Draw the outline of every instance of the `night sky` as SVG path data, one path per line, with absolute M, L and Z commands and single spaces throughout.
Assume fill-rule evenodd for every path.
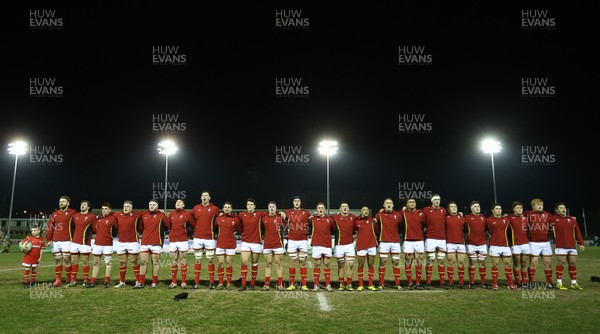
M 199 202 L 201 191 L 208 188 L 216 205 L 231 201 L 235 209 L 243 209 L 247 197 L 255 198 L 260 209 L 273 199 L 283 208 L 290 207 L 293 195 L 301 195 L 307 209 L 326 199 L 326 158 L 316 151 L 320 139 L 333 138 L 339 142 L 339 153 L 330 158 L 331 208 L 346 199 L 354 210 L 367 203 L 374 210 L 390 195 L 399 209 L 412 189 L 421 207 L 427 204 L 432 193 L 441 193 L 443 206 L 452 199 L 463 209 L 476 198 L 485 210 L 494 202 L 490 156 L 479 149 L 481 140 L 491 135 L 501 142 L 504 150 L 494 156 L 498 200 L 508 212 L 514 200 L 522 201 L 528 209 L 531 198 L 542 197 L 549 212 L 557 201 L 564 201 L 576 217 L 585 209 L 588 231 L 600 232 L 595 223 L 600 217 L 595 190 L 599 184 L 591 148 L 599 139 L 593 114 L 598 111 L 598 5 L 586 1 L 483 4 L 475 1 L 458 4 L 385 1 L 359 4 L 289 1 L 267 7 L 245 2 L 187 4 L 107 1 L 72 4 L 50 1 L 39 4 L 23 3 L 2 9 L 2 88 L 0 133 L 5 146 L 20 137 L 36 149 L 19 158 L 13 212 L 51 212 L 57 205 L 59 196 L 69 194 L 76 209 L 82 199 L 89 199 L 95 208 L 108 201 L 116 208 L 129 198 L 139 210 L 164 187 L 165 157 L 157 153 L 157 144 L 166 136 L 176 141 L 180 151 L 169 157 L 169 195 L 186 197 L 188 209 Z M 15 157 L 3 151 L 0 168 L 0 217 L 8 215 Z

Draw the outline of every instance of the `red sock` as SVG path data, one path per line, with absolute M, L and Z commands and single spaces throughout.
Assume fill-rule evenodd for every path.
M 171 272 L 172 284 L 176 284 L 177 280 L 176 278 L 177 276 L 177 264 L 171 266 Z
M 224 274 L 224 269 L 223 267 L 219 267 L 218 270 L 218 276 L 219 284 L 222 285 L 223 285 L 224 281 L 223 282 Z
M 215 271 L 215 267 L 214 263 L 210 263 L 208 266 L 209 272 L 209 284 L 214 284 L 214 280 L 215 276 L 214 275 Z
M 142 285 L 146 284 L 145 283 L 145 275 L 137 275 L 136 280 L 137 281 Z
M 104 281 L 104 283 L 109 283 L 110 281 L 110 277 L 109 276 L 105 276 Z
M 241 274 L 242 286 L 246 286 L 247 280 L 247 273 L 248 269 L 247 265 L 242 265 L 241 268 Z
M 373 285 L 374 275 L 374 267 L 370 267 L 369 269 L 368 267 L 368 282 L 369 286 L 371 286 Z
M 346 280 L 346 285 L 351 285 L 352 283 L 352 278 L 350 277 L 349 276 Z
M 459 285 L 463 285 L 464 283 L 464 276 L 465 270 L 464 266 L 459 266 L 458 269 Z
M 479 269 L 481 284 L 486 284 L 487 280 L 486 279 L 486 267 L 480 267 Z
M 78 271 L 79 269 L 79 265 L 77 264 L 70 266 L 71 270 L 71 276 L 70 281 L 72 282 L 76 282 L 77 278 Z
M 445 281 L 445 266 L 443 265 L 438 265 L 438 273 L 440 281 L 440 285 L 443 285 Z
M 158 284 L 158 276 L 153 275 L 152 277 L 152 281 L 154 284 Z
M 232 267 L 227 267 L 226 269 L 227 281 L 227 285 L 230 285 L 231 284 L 232 276 Z
M 251 273 L 251 285 L 255 285 L 258 269 L 258 263 L 254 263 L 252 264 Z
M 30 282 L 30 269 L 25 269 L 24 272 L 24 282 L 25 284 L 29 284 Z
M 515 280 L 517 285 L 520 285 L 521 283 L 521 273 L 520 269 L 516 269 L 515 267 L 514 272 Z
M 431 265 L 426 265 L 426 280 L 427 284 L 431 284 L 432 274 L 433 266 Z
M 363 267 L 359 267 L 357 270 L 357 274 L 359 285 L 360 287 L 364 286 L 364 269 Z
M 307 269 L 306 267 L 302 267 L 300 268 L 301 282 L 302 286 L 306 286 L 307 282 Z
M 280 276 L 278 278 L 278 286 L 282 286 L 283 284 L 282 280 L 284 279 Z
M 528 280 L 528 272 L 527 267 L 525 270 L 521 270 L 521 283 L 523 284 L 527 284 Z
M 561 265 L 556 265 L 556 279 L 558 280 L 562 280 L 563 273 L 564 267 Z
M 125 282 L 125 278 L 127 269 L 127 266 L 120 266 L 119 269 L 120 282 Z
M 412 274 L 412 270 L 411 265 L 405 265 L 405 274 L 407 279 L 408 285 L 413 284 Z
M 535 280 L 536 268 L 531 268 L 530 266 L 529 271 L 529 280 L 530 282 L 534 282 Z
M 505 266 L 505 276 L 508 282 L 509 287 L 510 286 L 513 286 L 513 281 L 512 268 L 506 268 Z
M 195 263 L 194 266 L 194 282 L 195 284 L 199 284 L 201 269 L 201 264 Z
M 83 268 L 83 281 L 87 283 L 89 278 L 89 265 L 84 265 Z
M 133 268 L 133 272 L 135 277 L 137 278 L 140 274 L 140 265 L 134 265 Z
M 36 280 L 37 272 L 36 268 L 32 268 L 31 270 L 30 279 L 30 284 L 34 284 Z
M 325 268 L 324 271 L 325 280 L 326 286 L 328 286 L 330 285 L 331 269 L 329 268 Z
M 97 282 L 97 281 L 96 277 L 92 277 L 91 282 L 92 284 L 96 284 Z
M 181 268 L 182 282 L 183 284 L 186 283 L 187 275 L 187 264 L 183 265 L 181 265 L 180 270 Z
M 289 267 L 289 278 L 290 286 L 293 286 L 295 282 L 295 278 L 296 268 L 292 267 Z
M 268 286 L 270 285 L 270 276 L 265 276 L 265 285 Z
M 552 269 L 544 269 L 544 271 L 546 278 L 546 283 L 551 283 L 552 279 Z
M 67 266 L 66 269 L 65 273 L 66 275 L 66 282 L 69 282 L 72 274 L 72 266 Z
M 318 268 L 313 268 L 313 281 L 315 286 L 318 286 L 319 284 L 320 272 L 320 268 L 316 267 Z
M 380 266 L 379 269 L 379 276 L 380 286 L 383 286 L 384 284 L 385 274 L 386 272 L 386 268 Z
M 454 284 L 454 267 L 448 266 L 447 269 L 449 284 Z
M 498 284 L 498 268 L 496 267 L 492 267 L 491 270 L 492 280 L 492 284 L 495 286 L 499 285 Z
M 470 284 L 474 284 L 475 268 L 473 267 L 469 267 L 469 280 Z
M 417 265 L 416 268 L 416 284 L 419 285 L 421 284 L 422 276 L 422 265 Z
M 569 274 L 572 281 L 576 281 L 577 277 L 577 273 L 576 266 L 569 266 Z
M 399 267 L 393 267 L 393 269 L 395 280 L 395 284 L 396 286 L 400 285 L 400 274 L 401 272 Z

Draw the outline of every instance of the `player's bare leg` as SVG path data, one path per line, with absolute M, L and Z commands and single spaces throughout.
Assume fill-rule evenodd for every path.
M 271 253 L 264 255 L 265 265 L 265 283 L 262 289 L 260 290 L 264 291 L 268 291 L 270 286 L 271 269 L 274 255 Z
M 98 273 L 99 273 L 99 267 L 100 263 L 101 255 L 99 255 L 93 254 L 92 267 L 92 285 L 95 286 Z
M 569 274 L 571 281 L 571 286 L 570 288 L 574 290 L 582 290 L 584 289 L 580 286 L 579 286 L 576 279 L 577 279 L 577 272 L 576 268 L 577 256 L 576 254 L 569 254 L 568 256 L 567 254 L 567 259 Z M 584 246 L 579 246 L 582 247 Z
M 347 276 L 346 283 L 346 290 L 352 291 L 353 290 L 352 285 L 352 281 L 354 265 L 354 257 L 352 256 L 347 255 L 345 260 L 345 264 L 346 278 Z
M 215 288 L 218 290 L 223 290 L 224 288 L 224 283 L 225 263 L 225 254 L 219 254 L 221 255 L 216 255 L 218 265 L 217 266 L 218 277 L 219 283 L 217 287 Z
M 74 287 L 76 284 L 76 280 L 78 272 L 79 266 L 79 260 L 80 254 L 78 253 L 71 253 L 71 272 L 70 277 L 67 278 L 67 287 Z
M 380 253 L 379 256 L 379 286 L 376 290 L 382 291 L 384 287 L 385 280 L 386 266 L 388 258 L 388 253 Z
M 145 285 L 145 278 L 147 270 L 148 263 L 150 256 L 150 251 L 142 251 L 139 255 L 139 262 L 140 264 L 139 273 L 137 276 L 136 283 L 134 287 L 135 288 L 143 288 Z
M 463 289 L 464 285 L 464 280 L 465 266 L 465 262 L 467 255 L 468 254 L 464 253 L 457 252 L 458 270 L 459 284 L 459 288 Z
M 274 254 L 273 256 L 277 274 L 278 276 L 277 290 L 279 291 L 283 291 L 283 273 L 282 258 L 283 254 Z
M 231 282 L 232 280 L 232 272 L 233 268 L 232 267 L 234 256 L 235 255 L 225 255 L 226 272 L 227 280 L 226 290 L 231 290 L 232 288 Z
M 153 268 L 152 273 L 152 283 L 151 287 L 156 289 L 158 282 L 158 277 L 160 270 L 160 253 L 152 253 L 151 256 Z
M 251 281 L 249 289 L 251 290 L 255 290 L 255 287 L 258 270 L 259 259 L 260 257 L 260 253 L 256 253 L 252 252 L 252 257 L 251 255 L 252 260 L 251 273 Z
M 181 255 L 180 256 L 181 253 L 177 250 L 170 253 L 171 263 L 171 284 L 169 285 L 169 289 L 171 289 L 176 288 L 177 284 L 177 272 L 179 259 Z
M 81 254 L 81 256 L 83 267 L 83 285 L 84 287 L 88 287 L 89 285 L 89 262 L 90 254 L 88 253 L 84 254 Z
M 247 281 L 248 263 L 252 254 L 250 250 L 245 250 L 241 252 L 241 285 L 239 289 L 237 290 L 242 291 L 243 291 L 247 289 Z
M 340 257 L 342 258 L 336 258 L 337 260 L 338 271 L 339 285 L 339 290 L 341 291 L 345 290 L 345 276 L 346 278 L 345 271 L 345 257 Z
M 546 279 L 546 287 L 552 289 L 556 287 L 552 284 L 552 255 L 542 255 L 542 259 L 544 267 L 544 271 Z
M 215 254 L 215 249 L 206 249 L 205 254 L 207 261 L 208 264 L 209 282 L 208 288 L 212 290 L 213 289 L 215 288 L 214 282 L 215 280 L 215 266 L 214 262 Z
M 392 259 L 393 267 L 395 282 L 395 289 L 400 290 L 404 290 L 401 286 L 400 279 L 400 271 L 401 273 L 400 264 L 400 253 L 392 253 Z

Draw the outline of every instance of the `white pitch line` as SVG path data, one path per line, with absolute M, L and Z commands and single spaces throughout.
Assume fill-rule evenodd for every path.
M 2 269 L 0 271 L 1 272 L 14 271 L 19 270 L 23 270 L 23 267 L 18 268 L 4 269 Z M 38 268 L 43 267 L 54 267 L 54 265 L 45 265 L 41 266 L 36 267 Z
M 323 293 L 319 292 L 318 294 L 317 292 L 317 298 L 319 301 L 319 306 L 321 310 L 321 311 L 328 312 L 332 310 L 332 307 L 331 307 Z

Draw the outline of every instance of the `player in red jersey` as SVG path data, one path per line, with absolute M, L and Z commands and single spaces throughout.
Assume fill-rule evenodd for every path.
M 352 283 L 353 267 L 355 257 L 354 234 L 356 215 L 349 213 L 350 208 L 348 203 L 344 201 L 340 203 L 339 214 L 335 214 L 333 215 L 335 242 L 334 254 L 337 260 L 338 267 L 339 287 L 340 291 L 346 290 L 353 291 Z
M 425 222 L 425 217 L 422 211 L 416 208 L 416 200 L 413 198 L 408 198 L 406 202 L 406 207 L 402 212 L 402 216 L 404 228 L 404 242 L 405 270 L 409 289 L 423 289 L 421 283 L 424 248 L 424 235 L 423 230 Z M 416 278 L 416 285 L 413 284 L 412 271 L 413 262 L 415 264 Z
M 70 255 L 72 230 L 72 218 L 77 213 L 75 209 L 69 208 L 70 200 L 69 196 L 61 196 L 59 200 L 59 209 L 55 210 L 50 216 L 47 226 L 46 237 L 47 244 L 52 247 L 52 252 L 55 259 L 55 269 L 56 279 L 52 286 L 58 288 L 61 284 L 61 278 L 63 265 L 65 269 L 66 279 L 66 283 L 70 281 L 72 267 Z
M 152 265 L 152 288 L 157 288 L 158 280 L 158 275 L 160 271 L 160 257 L 164 241 L 164 236 L 167 230 L 171 228 L 170 220 L 164 213 L 158 210 L 158 201 L 152 198 L 148 205 L 149 210 L 143 214 L 140 220 L 140 227 L 139 229 L 142 234 L 140 249 L 140 269 L 138 281 L 134 287 L 134 289 L 144 288 L 145 284 L 145 277 L 149 260 L 151 257 Z
M 189 249 L 188 232 L 188 226 L 194 227 L 196 222 L 192 213 L 185 210 L 185 203 L 183 199 L 178 199 L 175 204 L 175 210 L 169 213 L 169 220 L 171 227 L 169 233 L 169 248 L 171 255 L 171 275 L 172 281 L 168 288 L 172 289 L 177 287 L 177 276 L 178 262 L 181 273 L 181 288 L 186 290 L 187 266 L 186 256 Z
M 251 257 L 252 261 L 252 266 L 250 290 L 255 290 L 255 285 L 258 268 L 259 257 L 263 250 L 262 245 L 262 229 L 261 218 L 268 214 L 266 212 L 256 212 L 256 201 L 252 198 L 247 198 L 246 205 L 247 210 L 238 214 L 242 227 L 241 261 L 241 286 L 239 287 L 239 291 L 243 291 L 247 289 L 247 281 L 248 263 Z
M 79 267 L 79 259 L 81 255 L 83 266 L 83 287 L 88 287 L 89 267 L 89 257 L 91 253 L 91 245 L 92 225 L 96 222 L 96 217 L 93 213 L 89 212 L 91 205 L 90 201 L 85 200 L 80 203 L 80 212 L 74 215 L 73 219 L 74 225 L 74 229 L 71 247 L 71 254 L 72 270 L 70 282 L 66 287 L 71 287 L 75 286 Z
M 502 216 L 502 208 L 500 204 L 494 203 L 492 206 L 492 215 L 486 219 L 486 226 L 489 231 L 490 237 L 489 242 L 490 248 L 489 252 L 492 259 L 492 266 L 491 270 L 492 276 L 492 290 L 498 290 L 498 267 L 501 257 L 504 264 L 504 269 L 509 289 L 515 289 L 518 287 L 513 284 L 512 273 L 512 263 L 511 265 L 512 253 L 508 238 L 509 229 L 511 225 L 508 217 Z
M 312 255 L 314 266 L 313 271 L 314 285 L 313 292 L 318 292 L 320 289 L 319 283 L 321 267 L 324 267 L 324 272 L 326 288 L 327 291 L 332 292 L 333 290 L 330 283 L 330 278 L 331 272 L 330 265 L 330 261 L 332 254 L 332 243 L 331 234 L 334 229 L 333 219 L 325 215 L 325 203 L 319 202 L 316 207 L 316 215 L 311 218 L 309 226 L 309 232 L 311 236 Z
M 119 264 L 119 275 L 120 281 L 114 288 L 121 288 L 125 286 L 125 280 L 128 260 L 130 260 L 132 265 L 136 284 L 138 283 L 139 269 L 140 271 L 139 258 L 140 246 L 138 233 L 139 231 L 139 225 L 142 212 L 133 212 L 133 203 L 127 199 L 123 204 L 123 210 L 114 215 L 116 222 L 115 227 L 118 233 L 117 253 Z
M 105 289 L 109 287 L 112 264 L 113 242 L 113 232 L 115 232 L 116 219 L 111 211 L 111 203 L 102 203 L 101 215 L 97 217 L 92 227 L 92 231 L 95 235 L 94 244 L 92 247 L 93 265 L 91 283 L 87 288 L 92 288 L 96 286 L 97 278 L 101 256 L 103 256 L 105 264 L 105 272 L 103 284 Z
M 445 217 L 446 223 L 446 239 L 447 245 L 448 265 L 447 270 L 450 290 L 454 287 L 454 265 L 458 263 L 458 278 L 459 276 L 458 289 L 464 289 L 464 268 L 465 260 L 467 256 L 466 251 L 464 234 L 467 227 L 467 223 L 465 217 L 458 212 L 458 208 L 455 202 L 452 201 L 447 204 L 447 210 L 449 214 Z
M 214 290 L 214 275 L 215 271 L 214 258 L 216 246 L 216 239 L 214 233 L 216 229 L 216 219 L 220 213 L 219 208 L 210 202 L 211 198 L 209 191 L 205 190 L 201 192 L 201 203 L 196 205 L 192 210 L 193 215 L 196 221 L 196 225 L 194 231 L 193 242 L 192 246 L 194 250 L 195 261 L 194 268 L 194 289 L 198 289 L 199 285 L 202 261 L 202 255 L 205 254 L 208 264 L 209 281 L 208 288 Z
M 239 217 L 235 216 L 232 211 L 232 204 L 229 202 L 225 202 L 223 206 L 223 214 L 216 219 L 216 226 L 218 230 L 218 235 L 216 243 L 216 255 L 218 263 L 218 273 L 219 285 L 215 288 L 218 290 L 222 290 L 225 288 L 231 291 L 232 264 L 235 253 L 236 244 L 235 233 L 242 231 L 241 223 Z M 224 287 L 224 279 L 225 267 L 226 265 L 227 285 Z
M 45 247 L 45 242 L 43 237 L 40 236 L 41 232 L 40 228 L 36 225 L 31 225 L 31 235 L 24 238 L 21 242 L 30 241 L 32 242 L 32 247 L 30 251 L 24 254 L 22 265 L 24 269 L 24 287 L 28 288 L 35 284 L 37 273 L 37 269 L 41 260 L 42 255 L 42 251 Z
M 379 236 L 379 257 L 380 261 L 379 274 L 379 285 L 378 290 L 382 291 L 384 287 L 386 268 L 386 264 L 388 259 L 388 255 L 391 254 L 395 281 L 395 288 L 398 290 L 402 290 L 400 283 L 400 258 L 401 246 L 400 233 L 402 216 L 401 212 L 393 211 L 394 204 L 392 198 L 385 198 L 383 204 L 383 211 L 378 212 L 375 216 L 375 219 L 379 226 L 380 235 Z
M 529 240 L 527 235 L 528 229 L 528 223 L 527 218 L 523 214 L 523 203 L 516 201 L 512 203 L 513 213 L 508 216 L 511 225 L 512 237 L 512 244 L 511 248 L 513 259 L 513 268 L 516 284 L 520 286 L 521 290 L 527 288 L 528 276 L 529 259 L 531 252 L 529 245 Z
M 440 282 L 440 287 L 445 287 L 445 268 L 444 261 L 447 247 L 446 244 L 446 240 L 445 219 L 447 215 L 446 209 L 440 206 L 441 198 L 439 194 L 433 194 L 431 198 L 432 206 L 424 207 L 422 210 L 425 215 L 425 226 L 426 230 L 425 251 L 427 253 L 426 276 L 427 281 L 426 285 L 427 289 L 431 286 L 431 282 L 434 260 L 437 260 L 439 278 Z
M 564 266 L 568 263 L 568 268 L 571 281 L 571 289 L 576 290 L 584 290 L 578 284 L 576 278 L 577 272 L 576 268 L 577 252 L 577 243 L 581 251 L 585 249 L 583 239 L 575 217 L 568 215 L 565 203 L 560 202 L 555 205 L 556 215 L 552 218 L 551 222 L 554 228 L 555 242 L 556 245 L 555 252 L 558 261 L 556 266 L 557 288 L 560 290 L 567 290 L 562 283 L 562 277 Z
M 358 270 L 357 268 L 359 285 L 357 291 L 364 291 L 364 281 L 363 277 L 364 273 L 364 265 L 366 260 L 368 268 L 368 284 L 367 289 L 371 291 L 377 291 L 373 284 L 374 268 L 374 264 L 377 252 L 377 243 L 378 225 L 375 220 L 370 215 L 370 209 L 366 206 L 361 207 L 361 215 L 354 221 L 356 233 L 356 253 L 358 257 Z
M 535 288 L 535 276 L 539 257 L 541 254 L 544 267 L 544 273 L 546 277 L 546 288 L 552 288 L 556 287 L 552 283 L 552 248 L 549 239 L 549 235 L 551 230 L 550 221 L 552 214 L 543 210 L 543 200 L 535 198 L 531 202 L 532 210 L 528 210 L 524 214 L 527 218 L 528 222 L 529 238 L 529 243 L 531 251 L 531 255 L 529 269 L 530 290 Z
M 270 287 L 270 280 L 273 262 L 274 263 L 278 277 L 276 291 L 283 291 L 283 276 L 282 257 L 284 253 L 283 242 L 283 232 L 285 221 L 277 212 L 277 207 L 275 202 L 271 201 L 268 205 L 268 214 L 261 219 L 263 237 L 263 253 L 265 261 L 265 284 L 261 290 L 264 291 L 268 291 Z
M 294 196 L 293 201 L 293 207 L 285 212 L 287 219 L 286 230 L 287 228 L 287 252 L 290 259 L 289 274 L 289 284 L 288 291 L 292 291 L 296 289 L 295 284 L 295 276 L 298 263 L 301 277 L 301 291 L 308 291 L 306 280 L 307 275 L 306 262 L 308 251 L 308 226 L 311 215 L 308 211 L 301 207 L 301 200 L 300 196 Z
M 488 290 L 490 286 L 486 284 L 486 267 L 485 262 L 487 253 L 486 238 L 486 217 L 481 214 L 481 209 L 479 201 L 473 201 L 470 203 L 471 213 L 465 216 L 465 220 L 467 221 L 467 251 L 469 259 L 469 288 L 472 289 L 475 287 L 474 279 L 475 271 L 475 264 L 478 264 L 481 283 L 481 287 Z

